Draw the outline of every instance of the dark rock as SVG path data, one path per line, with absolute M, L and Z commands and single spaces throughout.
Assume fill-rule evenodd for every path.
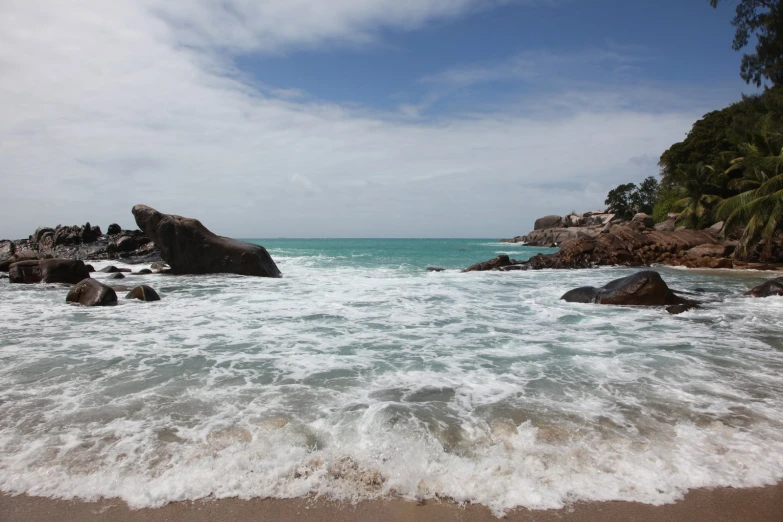
M 655 225 L 655 221 L 652 217 L 647 214 L 643 213 L 638 213 L 632 218 L 631 223 L 635 223 L 640 225 L 644 228 L 653 228 Z
M 545 229 L 558 227 L 562 221 L 562 216 L 550 215 L 537 219 L 534 224 L 534 230 L 541 230 Z
M 114 265 L 110 265 L 108 266 L 103 268 L 99 270 L 99 272 L 106 273 L 113 273 L 121 271 Z
M 768 281 L 746 292 L 747 295 L 759 298 L 774 296 L 783 296 L 783 277 L 779 277 Z
M 142 269 L 136 272 L 135 271 L 135 275 L 146 275 L 154 273 L 149 269 Z
M 88 272 L 92 273 L 95 272 L 95 268 L 90 264 L 86 264 L 85 267 L 87 268 Z
M 163 258 L 169 265 L 174 274 L 236 273 L 234 274 L 268 277 L 280 277 L 281 273 L 264 247 L 215 235 L 197 220 L 174 215 L 167 215 L 144 205 L 135 205 L 132 210 L 138 225 L 160 250 Z
M 427 270 L 427 272 L 442 272 L 446 270 L 444 268 L 434 267 L 429 267 L 425 270 Z
M 114 250 L 117 252 L 130 252 L 135 250 L 139 247 L 138 243 L 136 239 L 130 236 L 122 236 L 115 241 L 114 246 Z
M 86 306 L 103 306 L 112 305 L 117 303 L 117 296 L 115 290 L 93 279 L 85 279 L 71 288 L 66 297 L 66 302 L 71 303 L 77 303 Z
M 83 262 L 78 260 L 56 259 L 47 259 L 43 260 L 34 260 L 18 262 L 11 265 L 9 272 L 9 278 L 12 283 L 32 284 L 41 282 L 46 283 L 59 283 L 74 284 L 86 278 L 90 277 L 87 269 Z
M 168 266 L 162 263 L 154 262 L 149 267 L 153 270 L 160 271 L 169 268 Z
M 125 275 L 121 272 L 114 272 L 116 273 L 112 273 L 107 279 L 114 280 L 120 279 L 124 279 L 125 277 Z
M 513 264 L 510 259 L 508 255 L 501 255 L 496 258 L 483 262 L 475 264 L 467 268 L 462 272 L 485 271 L 494 270 L 509 266 Z
M 126 296 L 126 299 L 138 299 L 138 300 L 151 302 L 152 301 L 159 301 L 160 298 L 156 291 L 147 285 L 135 286 Z
M 682 304 L 673 305 L 666 307 L 666 311 L 670 314 L 674 315 L 678 315 L 683 313 L 692 309 L 696 309 L 701 308 L 695 303 L 686 303 Z
M 115 223 L 111 223 L 113 224 L 110 224 L 107 230 L 107 235 L 113 235 L 120 234 L 122 231 L 121 227 L 117 224 Z
M 45 235 L 49 236 L 54 234 L 54 229 L 47 227 L 38 227 L 31 237 L 31 240 L 36 243 L 38 243 L 42 240 Z
M 642 271 L 627 277 L 615 280 L 600 288 L 590 287 L 584 287 L 571 290 L 560 298 L 568 302 L 591 303 L 613 305 L 658 306 L 681 305 L 695 306 L 698 304 L 678 296 L 667 286 L 657 271 Z
M 81 236 L 82 243 L 92 243 L 99 239 L 103 235 L 99 227 L 92 227 L 88 221 L 82 229 Z
M 119 268 L 118 267 L 117 272 L 126 273 L 132 273 L 132 269 L 126 268 Z

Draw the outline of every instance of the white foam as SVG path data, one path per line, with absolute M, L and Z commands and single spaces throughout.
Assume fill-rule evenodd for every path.
M 616 270 L 428 274 L 404 268 L 366 269 L 325 256 L 275 257 L 286 278 L 130 276 L 119 284 L 151 284 L 164 298 L 156 304 L 122 300 L 118 307 L 90 309 L 64 305 L 65 290 L 2 285 L 0 302 L 0 491 L 68 498 L 120 497 L 134 507 L 160 506 L 166 502 L 207 497 L 293 497 L 316 493 L 350 501 L 392 494 L 410 498 L 446 497 L 488 505 L 498 515 L 513 507 L 556 508 L 576 500 L 628 500 L 657 504 L 677 500 L 689 488 L 718 486 L 747 487 L 773 483 L 783 478 L 783 354 L 781 347 L 783 299 L 754 300 L 740 296 L 749 286 L 746 276 L 726 278 L 673 270 L 663 274 L 673 287 L 712 289 L 723 299 L 690 313 L 673 317 L 658 309 L 600 307 L 559 302 L 562 293 L 579 285 L 601 285 L 628 272 Z

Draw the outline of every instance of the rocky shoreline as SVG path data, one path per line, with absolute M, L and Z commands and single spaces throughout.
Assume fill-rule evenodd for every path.
M 657 224 L 647 214 L 637 214 L 629 221 L 623 220 L 608 212 L 589 212 L 581 215 L 547 216 L 535 222 L 534 230 L 527 235 L 500 241 L 532 246 L 559 247 L 559 252 L 552 254 L 539 254 L 526 261 L 507 260 L 503 259 L 493 260 L 469 267 L 467 271 L 493 269 L 507 270 L 588 268 L 602 266 L 647 267 L 657 265 L 718 269 L 751 269 L 772 270 L 782 268 L 783 264 L 755 263 L 737 259 L 734 255 L 738 240 L 725 236 L 722 222 L 704 230 L 693 230 L 676 226 L 676 215 L 670 215 L 668 220 Z

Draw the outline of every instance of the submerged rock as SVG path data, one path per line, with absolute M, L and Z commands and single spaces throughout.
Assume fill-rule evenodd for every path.
M 783 277 L 779 277 L 768 281 L 746 292 L 746 295 L 759 298 L 774 296 L 783 296 Z
M 99 272 L 106 273 L 113 273 L 121 271 L 114 265 L 109 265 L 99 270 Z
M 436 267 L 429 267 L 425 270 L 428 272 L 442 272 L 446 270 L 444 268 Z
M 107 279 L 111 279 L 113 280 L 120 279 L 124 279 L 125 277 L 125 275 L 121 272 L 118 271 L 110 275 Z
M 112 305 L 117 303 L 117 296 L 114 289 L 93 279 L 86 279 L 73 286 L 67 294 L 66 299 L 66 303 L 75 303 L 87 306 L 105 306 Z
M 196 219 L 162 213 L 145 205 L 135 205 L 132 211 L 138 225 L 160 250 L 162 257 L 169 265 L 173 274 L 193 274 L 226 273 L 266 277 L 280 277 L 281 273 L 266 249 L 261 246 L 215 235 Z
M 652 271 L 642 271 L 627 277 L 612 281 L 600 288 L 590 287 L 583 287 L 572 290 L 563 295 L 561 299 L 568 302 L 604 304 L 609 305 L 660 306 L 667 306 L 671 307 L 670 313 L 679 313 L 698 306 L 696 302 L 677 296 L 665 283 L 658 272 Z
M 89 271 L 83 262 L 78 260 L 56 259 L 46 259 L 42 260 L 31 260 L 14 263 L 9 267 L 9 278 L 11 283 L 31 284 L 38 283 L 58 283 L 75 284 L 84 279 L 90 277 Z
M 152 270 L 148 269 L 142 269 L 136 272 L 135 271 L 135 275 L 148 275 L 153 273 Z
M 161 300 L 159 296 L 154 289 L 146 285 L 141 285 L 133 288 L 125 297 L 127 299 L 135 299 L 149 302 Z

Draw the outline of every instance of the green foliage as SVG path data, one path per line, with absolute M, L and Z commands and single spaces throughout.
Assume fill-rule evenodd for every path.
M 672 203 L 672 209 L 680 214 L 677 220 L 678 224 L 689 228 L 700 229 L 708 226 L 712 223 L 713 211 L 722 198 L 716 194 L 722 189 L 717 182 L 719 177 L 716 173 L 714 167 L 700 163 L 689 167 L 687 171 L 680 169 L 677 174 L 684 180 L 682 185 L 677 187 L 674 192 L 680 198 Z
M 657 223 L 658 223 L 668 220 L 668 214 L 673 212 L 674 203 L 680 199 L 678 187 L 664 187 L 660 186 L 656 196 L 656 199 L 653 207 L 652 216 Z
M 759 87 L 766 80 L 775 85 L 780 84 L 783 79 L 783 11 L 780 0 L 738 0 L 735 10 L 735 16 L 732 23 L 736 30 L 732 48 L 737 52 L 747 46 L 754 36 L 756 40 L 755 53 L 744 55 L 741 64 L 741 76 L 748 84 L 752 83 Z M 723 0 L 710 0 L 711 7 L 717 7 Z
M 658 182 L 654 177 L 650 176 L 643 181 L 638 187 L 632 183 L 622 184 L 611 190 L 608 194 L 605 203 L 611 211 L 621 217 L 628 219 L 638 212 L 652 213 L 659 186 Z
M 726 221 L 726 230 L 731 231 L 739 228 L 743 231 L 738 251 L 741 257 L 746 256 L 755 244 L 764 241 L 765 247 L 761 257 L 770 260 L 773 244 L 783 228 L 783 125 L 776 124 L 771 117 L 765 117 L 760 120 L 749 141 L 739 146 L 743 154 L 734 159 L 727 173 L 742 172 L 742 177 L 731 179 L 730 186 L 740 192 L 724 201 L 715 209 L 717 216 Z
M 658 182 L 652 175 L 643 181 L 635 192 L 631 196 L 631 202 L 636 212 L 642 212 L 648 214 L 652 214 L 659 186 Z
M 621 217 L 628 218 L 633 215 L 633 196 L 637 189 L 636 185 L 632 183 L 625 184 L 622 184 L 609 192 L 605 201 L 611 211 Z

